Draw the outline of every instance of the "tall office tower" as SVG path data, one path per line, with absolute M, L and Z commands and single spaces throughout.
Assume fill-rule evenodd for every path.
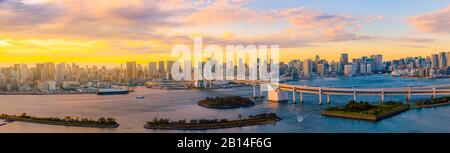
M 73 75 L 72 71 L 73 73 L 73 70 L 71 66 L 69 65 L 71 64 L 67 64 L 66 66 L 65 79 L 66 80 L 71 80 L 72 81 L 73 76 L 71 75 Z
M 305 76 L 309 76 L 311 71 L 311 59 L 305 59 L 303 63 L 303 75 Z
M 354 73 L 352 71 L 353 69 L 351 64 L 346 64 L 348 65 L 344 65 L 344 75 L 346 76 L 350 76 Z
M 20 83 L 22 83 L 26 82 L 29 77 L 29 73 L 28 73 L 29 71 L 28 66 L 25 64 L 21 64 L 20 73 L 20 77 L 21 75 L 20 79 Z
M 40 69 L 40 74 L 37 75 L 40 75 L 40 79 L 41 81 L 45 81 L 54 80 L 55 76 L 54 77 L 55 73 L 55 67 L 54 63 L 44 63 L 42 66 L 41 71 Z
M 447 66 L 447 53 L 445 52 L 440 52 L 439 55 L 439 68 L 446 68 Z
M 367 67 L 366 63 L 362 63 L 360 64 L 360 68 L 359 72 L 362 74 L 366 74 L 367 72 Z
M 164 61 L 159 61 L 158 65 L 159 71 L 159 73 L 165 73 L 165 65 L 164 67 L 165 63 Z
M 348 54 L 346 53 L 342 54 L 341 53 L 340 63 L 343 65 L 347 65 L 349 62 L 348 63 L 349 59 Z
M 383 59 L 381 54 L 377 54 L 379 55 L 371 55 L 371 58 L 374 59 L 375 63 L 376 64 L 372 67 L 375 67 L 375 71 L 382 71 L 383 69 Z
M 428 55 L 425 59 L 425 65 L 427 66 L 431 66 L 431 57 L 429 56 Z
M 157 73 L 158 69 L 157 68 L 157 63 L 155 62 L 149 62 L 148 65 L 148 70 L 150 74 L 154 74 Z
M 136 62 L 132 61 L 134 62 L 127 62 L 126 65 L 126 78 L 132 79 L 137 77 L 137 75 Z
M 47 63 L 46 62 L 46 67 L 48 67 L 48 80 L 55 80 L 55 75 L 56 71 L 55 64 L 51 62 Z
M 167 61 L 167 65 L 166 70 L 167 74 L 167 78 L 171 80 L 172 79 L 171 72 L 172 67 L 175 62 L 176 61 Z
M 36 70 L 34 76 L 35 76 L 35 80 L 42 80 L 41 73 L 42 75 L 42 71 L 44 68 L 44 64 L 38 63 L 36 65 Z
M 324 76 L 325 74 L 325 68 L 324 64 L 317 64 L 317 72 L 319 76 Z
M 320 57 L 321 56 L 317 55 L 315 57 L 315 61 L 317 64 L 320 60 Z
M 65 72 L 65 68 L 66 64 L 65 63 L 61 63 L 57 65 L 56 70 L 56 84 L 58 85 L 62 85 L 63 81 L 64 83 Z
M 438 68 L 439 66 L 439 59 L 438 54 L 432 54 L 431 57 L 431 66 L 434 68 Z
M 447 59 L 446 57 L 447 61 L 447 66 L 450 67 L 450 52 L 447 52 Z

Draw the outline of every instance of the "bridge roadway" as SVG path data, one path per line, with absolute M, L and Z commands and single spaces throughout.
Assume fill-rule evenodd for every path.
M 276 87 L 277 91 L 268 91 L 271 92 L 276 92 L 276 94 L 282 94 L 278 91 L 289 91 L 293 93 L 292 96 L 293 102 L 295 103 L 297 99 L 296 98 L 298 92 L 300 95 L 300 102 L 303 102 L 303 93 L 315 94 L 319 95 L 319 104 L 322 104 L 322 97 L 324 94 L 327 98 L 327 103 L 330 103 L 330 95 L 346 95 L 353 96 L 353 100 L 357 101 L 356 100 L 357 96 L 380 96 L 381 102 L 383 103 L 385 99 L 385 96 L 394 96 L 405 95 L 408 104 L 410 101 L 412 96 L 419 95 L 430 95 L 433 99 L 437 96 L 442 95 L 450 95 L 450 84 L 430 86 L 399 87 L 395 88 L 338 88 L 318 87 L 314 87 L 295 85 L 288 84 L 282 83 L 270 83 L 266 81 L 239 80 L 234 80 L 235 83 L 253 84 L 253 97 L 257 97 L 256 92 L 257 85 L 259 85 L 259 97 L 263 97 L 262 92 L 262 84 L 267 84 L 273 87 Z M 271 100 L 269 94 L 267 97 Z
M 297 101 L 296 97 L 298 92 L 300 95 L 300 102 L 303 102 L 303 93 L 315 94 L 319 95 L 319 104 L 322 104 L 322 97 L 324 94 L 327 98 L 327 103 L 330 103 L 330 95 L 346 95 L 353 96 L 353 100 L 356 101 L 356 97 L 360 95 L 363 96 L 380 96 L 382 104 L 385 100 L 385 96 L 394 96 L 405 95 L 407 103 L 410 103 L 411 97 L 417 95 L 430 95 L 433 99 L 437 96 L 442 95 L 450 95 L 450 84 L 430 86 L 401 87 L 395 88 L 340 88 L 318 87 L 314 87 L 294 85 L 282 83 L 270 83 L 258 81 L 238 81 L 241 83 L 252 83 L 254 88 L 253 89 L 253 96 L 256 97 L 256 85 L 267 84 L 271 86 L 276 87 L 277 91 L 274 92 L 284 91 L 288 91 L 292 92 L 292 98 L 294 103 Z M 260 96 L 262 96 L 262 90 L 260 86 Z M 272 90 L 268 92 L 273 92 Z M 270 101 L 270 95 L 269 98 Z

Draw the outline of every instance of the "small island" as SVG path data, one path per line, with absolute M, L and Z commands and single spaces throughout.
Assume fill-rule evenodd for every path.
M 251 115 L 244 119 L 239 114 L 239 119 L 234 120 L 222 119 L 210 119 L 190 120 L 189 122 L 185 120 L 173 121 L 168 120 L 170 119 L 160 119 L 156 118 L 151 121 L 148 121 L 144 126 L 144 128 L 149 129 L 155 129 L 178 130 L 202 130 L 213 129 L 228 128 L 248 126 L 256 125 L 269 124 L 273 124 L 282 119 L 274 113 L 262 113 L 264 114 Z
M 2 119 L 6 120 L 10 122 L 15 121 L 27 122 L 32 123 L 43 124 L 54 125 L 67 126 L 82 127 L 103 128 L 117 128 L 119 125 L 114 118 L 106 118 L 102 117 L 97 120 L 87 119 L 89 118 L 83 118 L 81 119 L 77 117 L 76 118 L 68 116 L 64 117 L 65 118 L 51 117 L 37 117 L 28 115 L 25 113 L 20 114 L 22 115 L 10 115 L 2 113 L 0 116 L 0 119 Z
M 403 102 L 398 102 L 390 101 L 380 105 L 374 105 L 370 104 L 367 102 L 358 102 L 351 100 L 353 101 L 347 102 L 349 103 L 342 107 L 332 107 L 324 109 L 324 111 L 320 114 L 327 116 L 346 118 L 363 120 L 376 121 L 383 120 L 381 119 L 387 118 L 399 113 L 409 110 L 409 106 L 402 103 Z
M 426 108 L 440 106 L 449 105 L 450 103 L 450 97 L 448 96 L 444 97 L 443 97 L 432 99 L 424 100 L 420 100 L 415 102 L 415 108 Z
M 227 109 L 234 108 L 245 107 L 249 107 L 255 105 L 255 104 L 250 98 L 246 98 L 239 96 L 232 96 L 228 97 L 220 97 L 212 98 L 208 97 L 205 99 L 199 101 L 198 104 L 198 105 L 209 108 Z

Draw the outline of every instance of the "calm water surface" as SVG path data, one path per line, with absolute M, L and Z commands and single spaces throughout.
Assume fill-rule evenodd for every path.
M 46 125 L 20 122 L 15 122 L 0 126 L 0 132 L 74 132 L 78 133 L 91 132 L 245 132 L 249 133 L 270 132 L 325 132 L 329 133 L 348 132 L 450 132 L 450 106 L 422 109 L 414 109 L 376 123 L 364 121 L 326 117 L 320 115 L 321 110 L 328 105 L 318 105 L 318 96 L 305 94 L 304 104 L 258 102 L 254 107 L 225 110 L 208 109 L 197 105 L 197 101 L 208 96 L 238 95 L 243 96 L 251 96 L 252 92 L 251 87 L 246 87 L 230 89 L 202 90 L 162 90 L 137 87 L 134 93 L 126 95 L 103 96 L 91 95 L 32 95 L 10 96 L 4 95 L 0 96 L 0 113 L 19 114 L 25 112 L 34 116 L 74 116 L 94 118 L 103 117 L 112 117 L 117 119 L 121 125 L 118 129 L 111 129 L 83 128 Z M 263 125 L 235 128 L 199 131 L 146 130 L 142 127 L 145 122 L 156 117 L 163 118 L 169 118 L 173 120 L 184 119 L 219 118 L 236 118 L 240 115 L 245 116 L 265 112 L 276 112 L 283 120 L 274 125 Z M 395 78 L 378 75 L 379 76 L 362 77 L 346 79 L 341 78 L 306 80 L 290 83 L 292 84 L 324 87 L 367 88 L 384 88 L 404 86 L 416 86 L 450 84 L 450 79 L 438 79 L 434 80 L 418 79 Z M 332 105 L 342 105 L 352 98 L 351 96 L 332 96 Z M 358 100 L 375 102 L 379 101 L 379 97 L 358 97 Z M 386 100 L 404 100 L 405 96 L 386 97 Z M 143 95 L 146 97 L 140 101 L 134 97 Z M 412 99 L 430 98 L 425 96 L 417 96 Z

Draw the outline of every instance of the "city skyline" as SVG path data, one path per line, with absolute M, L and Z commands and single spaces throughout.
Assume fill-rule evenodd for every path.
M 353 58 L 371 54 L 383 54 L 384 59 L 395 59 L 406 54 L 413 56 L 427 55 L 437 52 L 450 50 L 448 43 L 450 39 L 447 19 L 450 12 L 450 1 L 439 1 L 432 4 L 418 0 L 409 1 L 404 3 L 391 3 L 385 0 L 375 2 L 345 1 L 326 1 L 327 5 L 323 5 L 324 1 L 276 2 L 269 0 L 254 1 L 250 0 L 233 1 L 229 0 L 205 1 L 186 1 L 182 0 L 158 1 L 135 0 L 127 2 L 119 1 L 90 1 L 90 5 L 82 5 L 84 1 L 26 0 L 2 0 L 0 4 L 2 10 L 0 26 L 0 66 L 20 61 L 25 63 L 50 62 L 105 63 L 124 63 L 128 61 L 135 61 L 142 64 L 146 62 L 171 59 L 170 50 L 176 44 L 192 44 L 192 37 L 200 36 L 205 39 L 204 44 L 275 44 L 280 45 L 280 57 L 282 61 L 312 57 L 318 54 L 325 60 L 339 60 L 337 54 L 347 52 Z M 26 19 L 20 21 L 16 18 Z
M 346 54 L 347 61 L 351 61 L 349 63 L 354 59 L 365 57 L 378 56 L 382 56 L 382 62 L 384 62 L 396 60 L 408 58 L 415 58 L 419 57 L 426 58 L 430 57 L 432 61 L 435 54 L 437 61 L 442 61 L 441 58 L 442 58 L 441 54 L 444 53 L 445 61 L 450 62 L 449 60 L 450 51 L 441 51 L 439 52 L 432 53 L 428 55 L 416 56 L 407 56 L 399 57 L 392 59 L 386 59 L 385 55 L 381 54 L 370 54 L 359 56 L 353 56 L 347 52 L 343 52 L 339 54 L 333 55 L 336 57 L 332 59 L 328 59 L 321 57 L 323 56 L 319 54 L 309 57 L 299 58 L 288 60 L 280 60 L 280 62 L 287 63 L 297 60 L 304 61 L 309 59 L 313 60 L 315 58 L 320 57 L 321 60 L 325 60 L 329 62 L 339 62 L 343 60 L 341 55 Z M 0 68 L 5 68 L 10 67 L 16 64 L 20 64 L 35 65 L 45 63 L 64 63 L 68 64 L 75 63 L 80 66 L 104 66 L 107 68 L 120 68 L 121 66 L 126 68 L 128 62 L 135 62 L 135 65 L 147 65 L 150 63 L 157 63 L 158 66 L 160 62 L 175 61 L 179 59 L 171 58 L 173 59 L 155 60 L 149 60 L 141 62 L 137 62 L 136 60 L 126 60 L 123 62 L 113 62 L 109 63 L 93 62 L 73 62 L 69 61 L 55 62 L 50 61 L 34 62 L 22 62 L 18 61 L 14 62 L 0 62 Z M 436 63 L 436 66 L 439 66 L 440 63 Z M 446 66 L 448 65 L 450 64 L 446 64 Z

